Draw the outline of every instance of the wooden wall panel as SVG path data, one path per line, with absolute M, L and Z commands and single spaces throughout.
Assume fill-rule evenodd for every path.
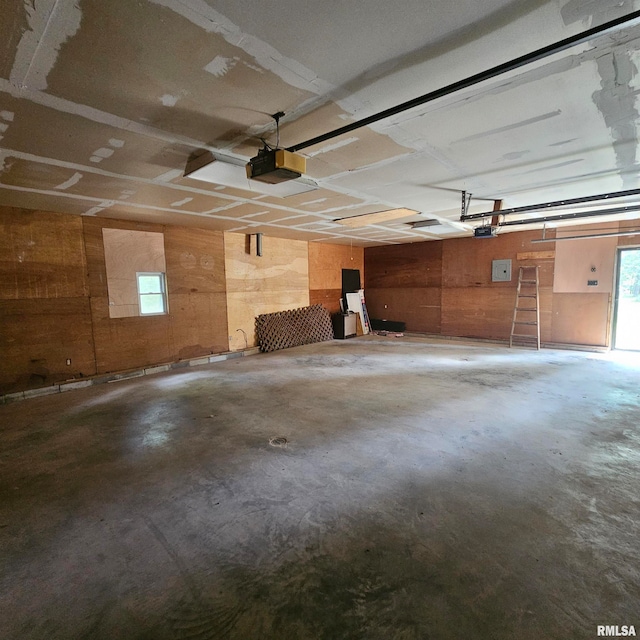
M 340 299 L 342 295 L 342 288 L 337 289 L 311 289 L 309 292 L 309 305 L 321 304 L 332 314 L 340 312 Z
M 539 248 L 530 241 L 540 235 L 536 232 L 504 234 L 490 239 L 466 238 L 369 249 L 365 251 L 367 300 L 370 316 L 407 322 L 407 330 L 492 339 L 508 339 L 511 325 L 519 265 L 539 264 L 540 269 L 540 283 L 543 290 L 553 285 L 553 261 L 528 258 Z M 508 282 L 491 282 L 491 266 L 494 259 L 512 259 L 512 280 Z M 541 333 L 550 336 L 551 290 L 541 293 Z M 527 254 L 527 259 L 517 261 L 518 253 Z
M 86 265 L 82 234 L 82 223 L 79 217 L 0 206 L 0 298 L 5 300 L 86 297 L 88 293 L 86 278 Z
M 367 308 L 371 318 L 399 321 L 405 322 L 407 331 L 421 332 L 438 334 L 441 330 L 441 289 L 436 287 L 424 287 L 422 288 L 367 288 L 366 293 Z
M 97 368 L 100 373 L 122 370 L 226 351 L 228 347 L 225 287 L 224 243 L 222 232 L 144 224 L 115 220 L 85 219 L 85 231 L 96 348 Z M 103 285 L 106 275 L 102 227 L 110 229 L 122 229 L 163 233 L 166 265 L 169 313 L 165 316 L 114 318 L 105 317 L 103 306 L 107 291 Z
M 307 242 L 263 236 L 263 256 L 259 257 L 250 251 L 250 237 L 243 234 L 224 233 L 229 349 L 236 350 L 256 345 L 255 326 L 255 319 L 257 315 L 301 307 L 309 305 L 309 258 Z M 247 337 L 246 345 L 243 330 Z
M 169 310 L 170 326 L 170 360 L 176 360 L 192 358 L 203 355 L 223 352 L 228 350 L 226 293 L 222 291 L 215 293 L 186 293 L 170 294 L 171 305 Z
M 508 338 L 511 322 L 514 298 L 513 292 L 506 288 L 494 289 L 487 289 L 479 287 L 449 287 L 442 290 L 442 334 L 451 336 L 477 337 L 495 339 L 503 339 Z
M 578 240 L 569 240 L 557 242 L 555 262 L 555 276 L 553 288 L 555 293 L 610 293 L 613 289 L 613 279 L 616 249 L 619 238 L 613 237 Z M 617 229 L 617 223 L 602 223 L 604 224 L 573 227 L 557 231 L 557 236 L 562 237 L 592 233 L 605 233 Z M 596 280 L 599 284 L 595 286 L 588 286 L 588 280 Z
M 310 304 L 321 304 L 331 313 L 338 313 L 340 309 L 340 299 L 342 295 L 342 269 L 356 269 L 360 271 L 361 282 L 364 286 L 364 249 L 360 247 L 353 247 L 345 245 L 336 245 L 310 242 L 308 247 L 309 253 L 309 289 Z
M 170 359 L 175 360 L 228 351 L 226 288 L 223 232 L 179 227 L 165 227 L 165 253 L 167 264 L 167 278 L 171 334 L 170 347 Z
M 108 297 L 91 297 L 91 304 L 97 373 L 108 373 L 171 361 L 170 332 L 170 320 L 168 315 L 156 316 L 144 316 L 120 318 L 109 318 Z
M 364 249 L 360 247 L 353 247 L 345 245 L 337 245 L 314 242 L 310 242 L 308 247 L 309 255 L 309 290 L 339 290 L 338 300 L 341 296 L 342 286 L 342 269 L 359 269 L 361 276 L 361 282 L 364 282 Z
M 50 385 L 63 380 L 95 374 L 86 267 L 81 220 L 77 217 L 46 212 L 0 207 L 0 345 L 0 391 L 4 393 Z M 71 365 L 65 363 L 69 357 Z
M 552 342 L 581 345 L 608 346 L 610 295 L 606 293 L 553 293 Z
M 463 287 L 442 289 L 442 335 L 504 340 L 509 340 L 516 293 L 516 288 Z M 552 321 L 551 307 L 552 303 L 552 293 L 550 288 L 540 288 L 540 317 L 541 339 L 548 342 L 552 335 L 551 327 Z
M 87 297 L 38 299 L 6 300 L 0 301 L 0 351 L 2 358 L 0 369 L 0 394 L 49 385 L 63 380 L 96 374 L 94 358 L 89 301 Z M 68 358 L 72 360 L 70 365 L 65 364 Z
M 417 243 L 367 248 L 365 254 L 366 289 L 384 289 L 406 287 L 412 288 L 423 287 L 440 287 L 442 283 L 442 262 L 443 240 Z
M 534 231 L 505 233 L 493 238 L 463 238 L 451 239 L 444 242 L 443 255 L 443 287 L 451 287 L 488 286 L 494 288 L 514 286 L 517 276 L 519 263 L 517 259 L 518 253 L 526 253 L 539 251 L 543 248 L 548 249 L 547 245 L 532 244 L 530 240 L 540 237 L 540 232 Z M 512 259 L 512 282 L 496 283 L 491 282 L 492 270 L 492 260 Z M 522 264 L 540 264 L 544 271 L 553 265 L 548 260 L 526 260 Z M 551 284 L 541 278 L 541 285 L 546 286 Z
M 167 281 L 169 294 L 204 293 L 223 293 L 226 289 L 224 250 L 224 238 L 222 232 L 180 227 L 165 227 L 165 253 L 167 265 Z
M 442 333 L 446 335 L 505 340 L 509 339 L 514 308 L 519 267 L 537 265 L 539 269 L 541 339 L 548 342 L 551 338 L 552 288 L 554 276 L 554 262 L 548 254 L 540 255 L 541 245 L 531 243 L 532 239 L 541 237 L 539 231 L 504 233 L 495 238 L 478 239 L 474 238 L 453 239 L 445 242 L 443 256 Z M 510 282 L 492 282 L 492 260 L 512 259 L 512 276 Z
M 224 233 L 226 282 L 227 292 L 264 292 L 298 290 L 304 289 L 309 292 L 308 242 L 263 236 L 263 256 L 259 257 L 249 251 L 249 236 L 235 233 Z

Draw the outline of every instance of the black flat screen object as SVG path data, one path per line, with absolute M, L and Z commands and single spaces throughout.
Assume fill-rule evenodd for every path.
M 399 321 L 393 321 L 382 319 L 371 319 L 371 329 L 378 331 L 382 331 L 384 330 L 392 332 L 404 332 L 406 328 L 406 323 Z
M 357 269 L 342 269 L 342 298 L 346 301 L 346 293 L 351 293 L 359 291 L 361 288 L 360 271 Z

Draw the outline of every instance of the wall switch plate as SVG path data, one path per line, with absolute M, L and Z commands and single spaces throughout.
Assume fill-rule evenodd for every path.
M 502 260 L 492 260 L 492 282 L 506 282 L 511 281 L 511 271 L 512 263 L 511 259 L 506 259 Z

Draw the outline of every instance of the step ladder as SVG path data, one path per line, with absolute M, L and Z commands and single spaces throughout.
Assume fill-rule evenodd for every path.
M 509 343 L 510 348 L 516 341 L 516 346 L 530 346 L 540 350 L 540 324 L 539 301 L 539 266 L 521 266 L 519 272 L 516 297 Z M 523 327 L 535 327 L 535 332 L 525 333 Z

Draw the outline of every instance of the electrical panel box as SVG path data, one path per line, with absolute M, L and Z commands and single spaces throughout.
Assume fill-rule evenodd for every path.
M 506 282 L 511 281 L 511 273 L 512 263 L 511 259 L 507 259 L 503 260 L 492 260 L 492 282 Z

